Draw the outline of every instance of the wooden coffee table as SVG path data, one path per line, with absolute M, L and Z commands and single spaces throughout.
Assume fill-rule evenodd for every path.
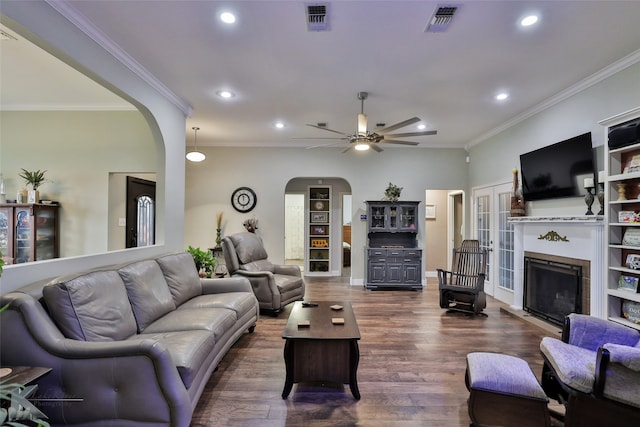
M 301 382 L 328 382 L 342 384 L 348 383 L 355 399 L 360 399 L 356 376 L 359 359 L 358 341 L 360 337 L 358 326 L 350 302 L 318 302 L 318 306 L 312 307 L 304 307 L 301 301 L 294 303 L 291 313 L 282 335 L 285 340 L 284 356 L 286 367 L 286 379 L 281 398 L 286 399 L 291 391 L 293 384 Z M 344 324 L 332 324 L 332 318 L 344 318 Z M 335 310 L 330 307 L 337 305 L 342 306 L 342 310 Z M 309 326 L 300 326 L 304 321 L 309 321 Z

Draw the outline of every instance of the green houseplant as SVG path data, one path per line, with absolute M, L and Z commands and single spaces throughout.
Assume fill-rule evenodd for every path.
M 198 271 L 204 270 L 206 277 L 212 277 L 216 264 L 216 260 L 209 251 L 205 251 L 200 249 L 189 246 L 187 250 L 193 257 Z
M 38 189 L 43 183 L 47 181 L 45 177 L 46 170 L 42 171 L 41 170 L 31 171 L 21 168 L 22 172 L 18 175 L 24 180 L 26 184 L 32 186 L 32 191 L 28 192 L 28 203 L 39 203 L 39 194 Z
M 390 182 L 388 186 L 385 190 L 385 196 L 388 200 L 393 202 L 397 202 L 400 196 L 401 192 L 403 188 L 395 185 Z

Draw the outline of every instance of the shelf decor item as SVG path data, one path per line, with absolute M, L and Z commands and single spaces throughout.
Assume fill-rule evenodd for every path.
M 640 246 L 640 229 L 636 228 L 627 228 L 624 233 L 623 239 L 622 241 L 622 245 L 629 246 Z
M 621 275 L 619 279 L 618 285 L 618 289 L 631 292 L 637 292 L 638 284 L 640 278 L 632 276 Z
M 390 201 L 392 202 L 396 202 L 398 201 L 400 196 L 403 189 L 402 187 L 399 187 L 395 185 L 390 182 L 388 186 L 385 191 L 385 198 Z
M 635 302 L 627 300 L 622 302 L 622 313 L 624 318 L 631 322 L 635 324 L 640 324 L 640 303 Z

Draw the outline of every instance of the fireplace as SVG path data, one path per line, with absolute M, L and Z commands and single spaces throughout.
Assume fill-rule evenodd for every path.
M 563 324 L 565 316 L 572 312 L 589 314 L 590 274 L 590 261 L 544 254 L 525 252 L 524 263 L 524 309 L 534 315 L 559 326 Z

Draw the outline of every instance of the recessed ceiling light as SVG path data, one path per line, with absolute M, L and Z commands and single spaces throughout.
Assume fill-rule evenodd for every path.
M 224 12 L 220 14 L 220 17 L 221 21 L 228 24 L 232 24 L 236 22 L 236 18 L 234 14 L 229 12 Z
M 226 90 L 221 90 L 216 92 L 216 94 L 220 97 L 225 99 L 229 99 L 235 97 L 235 95 L 233 92 Z
M 422 130 L 426 128 L 426 125 L 424 124 L 420 124 L 416 127 L 421 130 Z
M 525 17 L 520 21 L 520 25 L 524 27 L 530 26 L 538 22 L 539 18 L 537 15 L 530 15 Z
M 495 99 L 500 101 L 505 100 L 510 96 L 506 93 L 500 93 L 495 96 Z
M 285 124 L 282 122 L 276 122 L 275 121 L 274 126 L 277 129 L 281 129 L 285 128 Z

